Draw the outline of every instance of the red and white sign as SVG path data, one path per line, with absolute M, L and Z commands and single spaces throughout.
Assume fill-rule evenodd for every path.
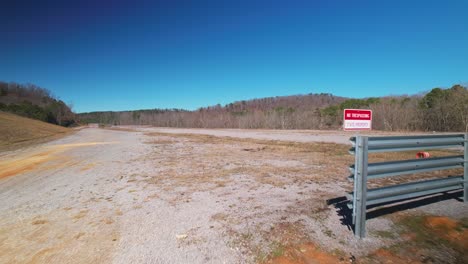
M 343 126 L 344 130 L 371 130 L 372 126 L 372 112 L 371 110 L 361 109 L 344 109 L 344 121 Z

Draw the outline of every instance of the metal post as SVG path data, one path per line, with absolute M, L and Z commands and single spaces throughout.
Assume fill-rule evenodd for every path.
M 464 201 L 465 203 L 468 202 L 468 133 L 466 133 L 464 139 L 464 162 L 463 166 L 464 166 L 464 180 L 463 184 L 464 190 Z
M 355 236 L 361 238 L 365 237 L 366 233 L 365 225 L 366 219 L 366 207 L 367 185 L 367 176 L 368 154 L 368 137 L 362 136 L 358 136 L 356 139 L 356 149 L 360 149 L 358 151 L 359 155 L 356 156 L 357 161 L 355 165 L 356 166 L 355 183 L 356 181 L 355 200 L 354 206 L 356 207 L 355 213 Z
M 355 139 L 354 146 L 355 146 L 354 150 L 355 154 L 354 169 L 353 189 L 353 200 L 352 224 L 355 225 L 356 223 L 356 203 L 357 195 L 356 197 L 357 191 L 357 181 L 359 157 L 360 150 L 359 145 L 360 140 L 360 136 L 356 135 L 354 141 Z

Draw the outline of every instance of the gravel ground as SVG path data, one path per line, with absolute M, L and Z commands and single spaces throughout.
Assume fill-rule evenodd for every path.
M 375 235 L 374 231 L 391 231 L 394 225 L 390 218 L 383 216 L 368 220 L 369 237 L 358 241 L 343 220 L 338 208 L 326 204 L 326 200 L 342 196 L 352 187 L 346 180 L 347 167 L 337 166 L 325 151 L 312 151 L 314 141 L 348 144 L 349 134 L 309 131 L 164 129 L 143 127 L 132 127 L 123 131 L 88 128 L 62 139 L 29 149 L 0 153 L 0 263 L 252 263 L 266 261 L 284 246 L 294 243 L 312 242 L 323 251 L 336 253 L 345 264 L 351 258 L 363 256 L 383 246 L 399 242 Z M 421 212 L 426 208 L 431 212 L 457 218 L 468 217 L 468 206 L 453 199 L 413 209 L 412 212 Z M 336 162 L 345 163 L 354 159 L 341 150 Z M 287 143 L 269 143 L 257 140 L 277 140 L 303 143 L 291 146 Z M 328 143 L 325 148 L 330 151 L 348 148 Z M 213 139 L 202 135 L 226 136 L 240 139 Z M 190 136 L 176 134 L 199 134 Z
M 244 138 L 270 140 L 275 140 L 301 142 L 323 142 L 343 144 L 349 144 L 349 138 L 358 134 L 363 135 L 410 135 L 416 133 L 408 132 L 393 132 L 371 131 L 354 132 L 348 131 L 340 131 L 332 130 L 334 131 L 320 130 L 274 130 L 260 129 L 256 130 L 234 129 L 201 129 L 179 128 L 166 128 L 144 127 L 132 127 L 138 131 L 151 132 L 156 132 L 176 134 L 197 134 L 217 136 L 225 137 Z

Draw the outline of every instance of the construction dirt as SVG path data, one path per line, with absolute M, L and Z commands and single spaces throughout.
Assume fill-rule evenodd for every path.
M 361 240 L 354 237 L 343 196 L 352 189 L 352 183 L 347 180 L 348 168 L 355 160 L 348 152 L 350 133 L 328 131 L 220 130 L 185 129 L 168 129 L 145 127 L 116 127 L 111 129 L 88 128 L 54 141 L 28 148 L 0 153 L 0 263 L 468 263 L 468 203 L 463 203 L 457 195 L 443 195 L 396 206 L 374 208 L 367 222 L 367 237 Z M 413 157 L 414 153 L 404 153 L 399 156 L 377 155 L 371 158 L 378 161 L 390 158 Z M 373 186 L 389 183 L 377 182 Z

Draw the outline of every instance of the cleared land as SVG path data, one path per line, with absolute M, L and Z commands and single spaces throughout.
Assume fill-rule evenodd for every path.
M 353 162 L 353 157 L 347 153 L 349 146 L 330 142 L 347 142 L 350 135 L 342 133 L 307 131 L 278 131 L 210 130 L 212 135 L 201 130 L 176 130 L 126 127 L 110 129 L 84 129 L 64 138 L 25 150 L 12 152 L 3 152 L 0 164 L 0 235 L 0 263 L 262 263 L 466 263 L 468 247 L 468 205 L 450 196 L 438 197 L 439 203 L 420 202 L 417 207 L 376 209 L 375 217 L 368 221 L 368 237 L 360 241 L 355 238 L 347 223 L 345 208 L 339 204 L 327 204 L 329 200 L 343 196 L 353 185 L 345 179 L 348 175 L 347 166 Z M 375 155 L 370 158 L 374 161 L 413 157 L 414 153 Z M 335 136 L 339 141 L 314 142 L 327 135 Z M 440 178 L 445 175 L 435 173 L 427 176 Z M 405 178 L 396 178 L 391 183 L 403 182 Z M 377 181 L 373 185 L 378 186 L 389 182 Z M 448 154 L 443 152 L 432 152 L 435 156 Z

